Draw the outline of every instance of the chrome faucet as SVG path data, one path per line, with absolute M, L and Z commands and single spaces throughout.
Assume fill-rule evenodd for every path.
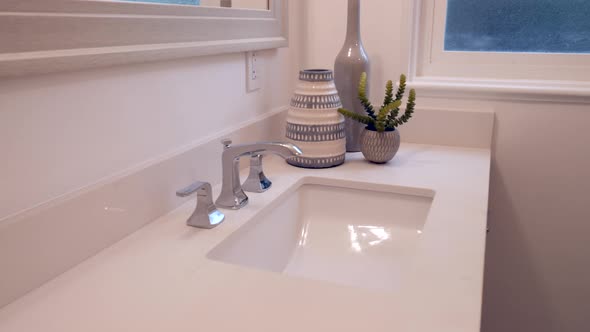
M 211 229 L 222 223 L 225 217 L 223 213 L 219 212 L 213 203 L 212 194 L 212 188 L 209 182 L 197 182 L 181 190 L 177 191 L 176 195 L 180 197 L 188 197 L 196 193 L 197 195 L 197 204 L 193 213 L 187 221 L 188 226 L 207 229 Z
M 284 143 L 266 142 L 250 144 L 232 145 L 232 140 L 223 140 L 224 150 L 222 156 L 222 188 L 220 196 L 216 201 L 217 206 L 223 208 L 236 210 L 245 206 L 248 202 L 248 198 L 243 189 L 240 181 L 239 168 L 239 162 L 241 157 L 248 156 L 260 156 L 270 154 L 276 154 L 286 159 L 302 155 L 302 151 L 295 145 L 288 143 Z
M 250 160 L 250 172 L 248 177 L 242 185 L 243 190 L 247 192 L 262 193 L 268 190 L 272 186 L 272 182 L 268 179 L 264 173 L 263 168 L 263 155 L 253 155 Z

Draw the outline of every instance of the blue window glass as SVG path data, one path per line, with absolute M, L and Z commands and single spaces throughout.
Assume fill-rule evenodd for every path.
M 448 0 L 448 7 L 444 47 L 446 51 L 514 52 L 543 53 L 590 53 L 590 0 Z

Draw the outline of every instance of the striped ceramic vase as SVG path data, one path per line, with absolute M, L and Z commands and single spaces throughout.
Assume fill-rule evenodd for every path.
M 296 88 L 287 117 L 286 135 L 288 140 L 299 147 L 303 151 L 303 156 L 287 160 L 289 164 L 299 167 L 308 168 L 328 168 L 344 164 L 346 150 L 345 125 L 344 117 L 337 111 L 342 105 L 333 80 L 333 72 L 329 70 L 302 70 L 299 76 L 299 82 Z

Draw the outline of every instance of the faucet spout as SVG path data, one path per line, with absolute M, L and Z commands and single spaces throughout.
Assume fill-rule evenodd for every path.
M 239 172 L 239 162 L 240 158 L 245 156 L 274 154 L 286 159 L 302 155 L 302 151 L 296 146 L 290 143 L 272 142 L 263 142 L 251 144 L 244 144 L 232 146 L 231 141 L 227 140 L 222 142 L 225 148 L 222 155 L 222 190 L 220 195 L 216 202 L 217 207 L 236 210 L 245 206 L 248 202 L 248 198 L 242 189 Z

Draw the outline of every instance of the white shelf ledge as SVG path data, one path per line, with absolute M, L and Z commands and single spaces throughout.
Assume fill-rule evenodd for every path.
M 420 91 L 421 96 L 430 97 L 473 99 L 516 101 L 533 101 L 567 103 L 580 103 L 585 104 L 590 103 L 590 83 L 582 82 L 560 81 L 505 80 L 487 80 L 423 77 L 416 77 L 407 84 Z

